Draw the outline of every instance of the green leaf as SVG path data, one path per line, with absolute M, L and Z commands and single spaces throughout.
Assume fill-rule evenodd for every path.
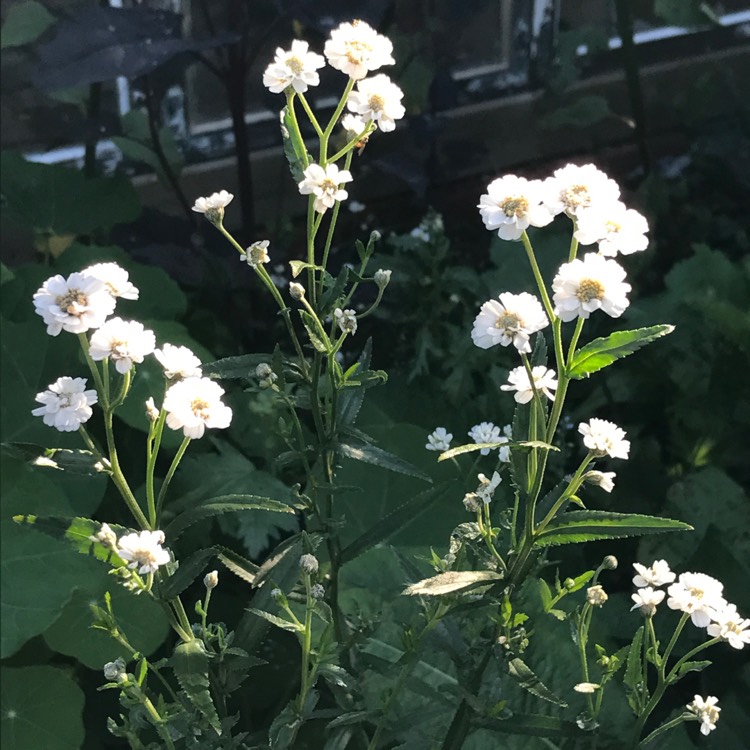
M 682 663 L 676 674 L 678 680 L 690 672 L 701 672 L 713 663 L 710 661 L 705 660 L 703 661 L 690 661 Z
M 300 183 L 304 178 L 303 171 L 306 163 L 313 161 L 312 156 L 308 153 L 304 143 L 298 135 L 295 129 L 287 105 L 281 110 L 281 127 L 283 142 L 284 153 L 289 165 L 290 171 L 295 182 Z
M 82 715 L 85 700 L 82 690 L 66 671 L 48 666 L 31 666 L 22 668 L 5 668 L 1 670 L 1 719 L 0 740 L 3 750 L 80 750 L 86 737 Z
M 619 538 L 675 531 L 687 531 L 692 530 L 691 526 L 683 522 L 671 519 L 637 514 L 624 514 L 592 510 L 568 512 L 552 520 L 540 535 L 536 538 L 535 545 L 540 547 L 584 542 L 601 539 Z
M 491 571 L 449 571 L 420 581 L 409 586 L 403 591 L 403 595 L 437 596 L 467 592 L 476 588 L 493 584 L 504 579 L 501 574 Z
M 23 461 L 28 464 L 35 467 L 67 471 L 72 473 L 84 475 L 93 475 L 101 473 L 108 473 L 107 469 L 91 451 L 85 450 L 62 448 L 47 448 L 31 443 L 1 443 L 0 447 L 8 454 Z
M 226 513 L 239 511 L 260 510 L 282 513 L 295 513 L 294 508 L 280 501 L 248 494 L 232 494 L 213 498 L 198 506 L 191 508 L 178 516 L 165 528 L 165 536 L 171 540 L 178 538 L 186 528 L 200 521 Z
M 204 375 L 220 379 L 246 379 L 254 376 L 255 370 L 260 363 L 270 363 L 272 358 L 272 354 L 247 354 L 238 356 L 229 357 L 207 363 L 202 365 L 202 371 Z
M 354 425 L 363 404 L 367 385 L 363 385 L 356 388 L 347 389 L 340 395 L 339 406 L 339 424 L 343 427 L 348 427 Z M 372 337 L 368 338 L 362 351 L 355 365 L 358 366 L 358 372 L 367 371 L 370 366 L 372 351 Z
M 705 26 L 710 23 L 716 24 L 720 23 L 719 19 L 709 3 L 704 0 L 655 0 L 654 7 L 654 12 L 669 24 L 687 27 Z
M 475 726 L 488 728 L 502 733 L 524 735 L 551 738 L 580 737 L 584 735 L 575 723 L 547 716 L 528 714 L 515 713 L 509 719 L 499 719 L 488 717 L 476 717 L 472 722 Z
M 46 31 L 55 19 L 42 4 L 33 0 L 26 0 L 13 5 L 8 9 L 5 21 L 0 32 L 0 49 L 22 46 L 34 41 Z
M 429 476 L 412 464 L 384 450 L 372 445 L 363 444 L 354 446 L 346 443 L 338 443 L 337 450 L 345 457 L 364 462 L 399 473 L 418 478 L 431 483 L 432 481 Z
M 516 657 L 510 661 L 508 665 L 509 673 L 514 680 L 518 683 L 520 687 L 539 698 L 565 708 L 568 704 L 556 695 L 544 685 L 538 677 L 521 659 Z
M 198 638 L 185 643 L 181 643 L 176 647 L 170 662 L 180 686 L 191 702 L 208 721 L 217 734 L 221 734 L 221 727 L 218 715 L 210 694 L 208 673 L 209 665 L 209 657 L 202 642 Z
M 296 624 L 265 611 L 253 608 L 248 608 L 246 611 L 260 617 L 275 626 L 286 631 L 297 632 L 304 632 L 304 626 Z
M 298 310 L 299 313 L 311 344 L 316 351 L 327 354 L 332 351 L 333 346 L 326 332 L 321 329 L 311 314 L 304 310 Z
M 218 556 L 220 561 L 233 573 L 242 580 L 252 585 L 254 585 L 259 566 L 244 558 L 237 553 L 224 547 Z
M 641 690 L 643 679 L 642 650 L 642 646 L 644 635 L 644 626 L 640 626 L 636 632 L 629 649 L 623 681 L 627 691 L 627 696 L 628 702 L 632 709 L 635 715 L 639 715 L 641 706 L 645 704 L 647 696 L 641 694 Z
M 483 443 L 477 443 L 467 444 L 450 449 L 440 454 L 437 461 L 443 461 L 454 457 L 455 456 L 486 449 L 493 450 L 497 448 L 504 447 L 534 449 L 550 450 L 559 452 L 561 450 L 555 446 L 540 440 L 528 441 L 509 441 L 507 440 L 503 442 Z
M 158 584 L 157 590 L 160 598 L 167 601 L 176 598 L 202 574 L 208 564 L 217 554 L 216 548 L 205 548 L 197 551 L 185 559 L 181 559 L 176 571 L 170 576 Z M 165 532 L 165 538 L 169 539 Z
M 570 366 L 567 371 L 567 375 L 572 378 L 581 379 L 610 365 L 619 359 L 626 357 L 653 341 L 674 331 L 675 327 L 671 325 L 663 324 L 645 328 L 616 332 L 604 338 L 599 338 L 590 342 L 577 351 Z
M 297 278 L 305 269 L 312 269 L 318 271 L 325 272 L 325 267 L 299 260 L 293 260 L 288 262 L 291 268 L 293 278 Z

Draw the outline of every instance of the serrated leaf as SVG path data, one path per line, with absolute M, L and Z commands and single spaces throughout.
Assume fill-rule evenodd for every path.
M 248 608 L 246 611 L 260 617 L 275 626 L 281 629 L 292 632 L 300 632 L 304 631 L 304 626 L 295 623 L 284 619 L 278 616 L 272 614 L 266 611 L 253 608 Z
M 644 627 L 640 626 L 636 632 L 629 649 L 623 681 L 628 691 L 628 701 L 634 713 L 638 715 L 640 711 L 641 700 L 643 697 L 638 689 L 643 680 L 642 651 L 642 645 L 644 634 Z
M 259 566 L 244 558 L 237 553 L 226 548 L 222 548 L 222 550 L 218 556 L 219 560 L 233 573 L 242 580 L 252 585 L 255 585 L 255 581 Z
M 423 580 L 408 586 L 402 593 L 406 595 L 417 596 L 439 596 L 466 592 L 481 586 L 490 585 L 504 579 L 502 575 L 493 571 L 449 571 Z
M 366 387 L 364 385 L 354 389 L 347 390 L 340 395 L 339 406 L 339 424 L 343 427 L 352 426 L 355 422 L 364 401 Z M 368 338 L 362 351 L 356 363 L 359 372 L 368 370 L 370 366 L 372 350 L 372 337 Z
M 637 536 L 681 530 L 685 531 L 692 530 L 692 526 L 683 522 L 671 519 L 637 514 L 624 514 L 601 511 L 584 510 L 568 512 L 553 519 L 535 541 L 536 546 L 549 546 L 585 542 L 594 540 Z
M 230 494 L 211 499 L 200 505 L 187 510 L 175 518 L 164 531 L 166 537 L 171 540 L 178 538 L 186 528 L 200 521 L 227 513 L 239 511 L 258 510 L 281 513 L 295 513 L 294 508 L 280 501 L 254 495 Z
M 335 280 L 326 290 L 322 296 L 319 303 L 320 315 L 324 317 L 330 313 L 336 301 L 343 296 L 350 274 L 349 266 L 344 265 Z M 326 274 L 327 278 L 330 275 Z
M 333 346 L 327 334 L 320 328 L 311 314 L 304 310 L 299 310 L 299 313 L 311 344 L 316 351 L 327 354 L 332 352 Z
M 506 440 L 502 442 L 482 443 L 467 444 L 445 451 L 439 455 L 438 461 L 443 461 L 454 457 L 455 456 L 486 449 L 493 450 L 502 447 L 530 449 L 538 449 L 555 451 L 559 452 L 560 449 L 555 446 L 540 440 L 526 441 L 512 441 Z
M 564 708 L 568 705 L 565 701 L 560 698 L 542 683 L 538 677 L 521 659 L 516 657 L 510 661 L 508 665 L 509 673 L 518 684 L 523 689 L 539 698 Z
M 677 671 L 676 676 L 678 680 L 690 672 L 700 672 L 712 664 L 712 662 L 707 660 L 702 661 L 690 661 L 683 663 Z
M 593 340 L 577 351 L 567 372 L 568 377 L 580 379 L 606 367 L 618 360 L 628 356 L 649 343 L 674 331 L 675 327 L 671 325 L 663 324 L 645 328 L 616 332 L 606 337 Z
M 208 673 L 209 667 L 209 657 L 202 642 L 198 638 L 185 643 L 181 643 L 176 647 L 170 662 L 178 682 L 190 701 L 208 721 L 217 734 L 221 734 L 221 724 L 210 694 Z
M 552 717 L 540 715 L 515 713 L 509 719 L 499 719 L 488 717 L 476 717 L 472 722 L 474 726 L 492 729 L 502 733 L 555 738 L 576 737 L 582 737 L 583 733 L 574 722 L 566 721 Z
M 55 448 L 47 448 L 31 443 L 2 443 L 1 447 L 6 453 L 35 467 L 67 471 L 77 474 L 90 475 L 108 473 L 108 467 L 102 464 L 99 460 L 91 451 L 79 449 Z
M 339 443 L 336 448 L 340 454 L 349 458 L 367 463 L 399 473 L 414 477 L 431 483 L 432 479 L 421 470 L 412 464 L 384 450 L 373 445 L 353 445 L 346 443 Z
M 185 559 L 180 559 L 178 568 L 172 575 L 159 583 L 157 588 L 160 598 L 168 601 L 177 597 L 201 575 L 209 562 L 217 555 L 217 548 L 205 548 L 197 551 Z M 170 538 L 165 532 L 166 539 Z
M 238 356 L 228 357 L 201 365 L 201 369 L 204 376 L 210 376 L 220 379 L 239 379 L 252 377 L 258 365 L 262 363 L 269 363 L 272 358 L 272 354 L 247 354 Z

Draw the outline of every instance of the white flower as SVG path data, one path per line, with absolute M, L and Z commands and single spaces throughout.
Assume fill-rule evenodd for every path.
M 502 391 L 516 391 L 514 398 L 517 403 L 526 404 L 532 400 L 534 392 L 525 366 L 518 366 L 510 371 L 508 378 L 508 383 L 501 386 Z M 555 398 L 552 392 L 557 389 L 558 383 L 556 379 L 554 370 L 547 369 L 544 365 L 532 367 L 532 375 L 535 389 L 551 400 Z
M 122 536 L 118 542 L 117 552 L 122 559 L 128 563 L 127 568 L 132 569 L 138 569 L 138 574 L 154 573 L 161 566 L 170 562 L 170 553 L 161 546 L 165 539 L 164 532 L 143 530 L 139 533 L 132 533 Z
M 206 589 L 210 591 L 215 588 L 218 584 L 219 577 L 217 570 L 213 570 L 204 576 L 203 582 Z
M 325 167 L 312 163 L 303 172 L 305 179 L 298 184 L 299 192 L 304 195 L 315 194 L 314 208 L 316 212 L 323 213 L 334 206 L 335 202 L 345 200 L 348 196 L 348 191 L 339 188 L 340 184 L 353 181 L 353 177 L 348 170 L 341 170 L 334 164 L 330 164 Z
M 475 346 L 486 349 L 498 344 L 505 346 L 513 343 L 519 352 L 531 353 L 530 335 L 546 327 L 549 323 L 542 305 L 535 296 L 525 292 L 518 294 L 506 292 L 499 295 L 499 302 L 493 299 L 484 303 L 474 321 L 471 336 Z
M 627 208 L 620 200 L 600 206 L 598 205 L 580 211 L 577 215 L 575 237 L 582 245 L 598 244 L 600 254 L 614 257 L 619 253 L 626 255 L 645 250 L 648 244 L 646 234 L 649 230 L 647 220 L 639 212 Z
M 512 438 L 512 426 L 509 423 L 502 428 L 503 434 L 498 438 L 498 442 L 503 443 L 509 443 Z M 510 462 L 510 445 L 501 445 L 498 450 L 498 459 L 502 462 Z
M 342 310 L 339 308 L 334 309 L 334 317 L 338 326 L 343 333 L 351 333 L 353 336 L 357 330 L 357 320 L 355 311 L 350 309 Z
M 164 398 L 163 409 L 167 412 L 166 423 L 173 430 L 182 429 L 185 436 L 194 439 L 202 437 L 206 428 L 228 428 L 232 418 L 232 410 L 220 401 L 224 391 L 216 382 L 206 378 L 190 377 L 176 383 L 167 390 Z
M 56 336 L 63 330 L 77 334 L 100 327 L 115 308 L 116 300 L 110 293 L 104 282 L 94 276 L 76 271 L 66 279 L 60 274 L 47 279 L 33 296 L 35 312 L 43 318 L 49 335 Z
M 218 212 L 223 216 L 223 210 L 233 199 L 234 195 L 222 189 L 220 192 L 213 193 L 208 197 L 200 197 L 196 200 L 192 210 L 199 213 L 208 214 L 213 211 Z
M 155 349 L 153 353 L 156 358 L 164 369 L 165 377 L 169 380 L 177 380 L 192 377 L 196 377 L 200 378 L 202 375 L 200 359 L 187 347 L 183 346 L 177 346 L 167 343 L 160 349 Z
M 495 491 L 502 481 L 501 477 L 497 471 L 495 471 L 490 480 L 482 473 L 478 474 L 479 485 L 476 491 L 476 495 L 481 499 L 484 504 L 489 504 L 493 496 Z
M 99 531 L 94 535 L 89 535 L 89 541 L 98 542 L 109 548 L 115 549 L 117 545 L 117 538 L 116 534 L 107 523 L 102 523 Z
M 287 51 L 277 47 L 274 60 L 266 69 L 263 76 L 263 85 L 273 93 L 282 93 L 289 85 L 298 93 L 305 93 L 309 86 L 318 86 L 320 81 L 317 70 L 325 66 L 325 59 L 319 54 L 309 51 L 309 46 L 307 42 L 300 40 L 294 40 L 291 45 L 291 49 Z
M 153 331 L 145 329 L 141 323 L 134 321 L 125 321 L 117 317 L 109 320 L 91 336 L 89 351 L 91 358 L 95 361 L 103 360 L 108 357 L 113 361 L 118 372 L 123 374 L 130 370 L 134 363 L 142 363 L 145 356 L 153 352 L 155 347 L 155 336 Z
M 449 449 L 453 434 L 447 432 L 446 428 L 442 427 L 437 427 L 427 438 L 428 441 L 424 448 L 432 451 L 443 452 Z
M 502 442 L 500 439 L 500 428 L 489 422 L 481 422 L 471 428 L 468 434 L 475 444 L 488 443 L 495 443 Z M 479 451 L 481 455 L 487 455 L 491 452 L 489 448 L 483 448 Z
M 740 650 L 746 645 L 750 645 L 750 619 L 745 619 L 740 616 L 735 604 L 727 604 L 715 613 L 712 622 L 707 627 L 707 633 L 712 637 L 719 637 L 729 642 L 731 647 Z
M 714 696 L 707 696 L 705 700 L 700 695 L 695 695 L 694 700 L 691 704 L 687 704 L 687 709 L 692 713 L 696 715 L 701 723 L 701 734 L 707 735 L 716 728 L 716 723 L 719 718 L 719 714 L 721 710 L 718 706 L 718 699 Z
M 631 607 L 631 611 L 638 609 L 643 616 L 649 617 L 654 615 L 657 607 L 663 600 L 666 593 L 662 590 L 656 590 L 648 586 L 644 586 L 630 596 L 635 604 Z
M 542 203 L 545 195 L 542 181 L 531 180 L 513 175 L 506 175 L 491 182 L 487 188 L 487 193 L 482 195 L 478 207 L 485 226 L 488 230 L 496 230 L 500 238 L 506 240 L 518 240 L 526 229 L 530 226 L 540 227 L 545 226 L 553 220 L 554 214 Z
M 553 292 L 554 312 L 562 321 L 567 322 L 579 317 L 587 319 L 592 312 L 600 309 L 614 318 L 619 317 L 629 305 L 627 295 L 632 286 L 625 282 L 626 272 L 617 262 L 589 252 L 581 259 L 576 259 L 561 266 L 552 283 Z
M 596 692 L 601 687 L 599 684 L 587 682 L 583 682 L 575 685 L 573 689 L 577 692 L 585 694 L 592 694 Z
M 395 128 L 395 121 L 404 117 L 405 109 L 401 102 L 403 91 L 384 74 L 379 75 L 359 81 L 357 85 L 357 89 L 351 92 L 347 100 L 347 108 L 354 113 L 362 117 L 365 122 L 374 121 L 383 132 L 392 132 Z
M 356 80 L 364 78 L 369 71 L 375 70 L 384 65 L 391 65 L 395 63 L 392 54 L 393 46 L 388 38 L 379 34 L 364 21 L 355 20 L 350 23 L 343 23 L 331 32 L 330 39 L 325 43 L 324 52 L 330 65 Z
M 630 442 L 624 439 L 626 433 L 612 422 L 592 417 L 588 423 L 579 423 L 579 433 L 583 435 L 584 445 L 598 457 L 608 455 L 613 458 L 627 459 L 629 454 Z
M 266 264 L 270 262 L 270 257 L 267 251 L 270 243 L 267 239 L 262 241 L 258 241 L 249 246 L 246 250 L 240 257 L 252 268 L 257 269 L 260 264 Z
M 653 586 L 659 587 L 674 582 L 676 577 L 675 573 L 671 571 L 667 560 L 655 560 L 649 568 L 639 563 L 632 563 L 637 574 L 633 579 L 633 584 L 638 587 Z
M 615 472 L 604 472 L 593 470 L 584 473 L 584 481 L 597 486 L 609 493 L 613 490 L 614 484 Z
M 699 573 L 683 573 L 679 577 L 677 582 L 669 586 L 667 603 L 670 609 L 679 610 L 685 613 L 689 614 L 694 625 L 701 628 L 707 627 L 718 611 L 722 610 L 727 604 L 723 596 L 723 585 L 717 580 L 705 574 Z
M 47 390 L 37 394 L 34 400 L 44 405 L 31 410 L 34 416 L 42 416 L 44 424 L 57 429 L 62 432 L 70 432 L 76 430 L 92 416 L 91 405 L 97 403 L 97 394 L 95 390 L 85 390 L 87 380 L 83 378 L 60 377 L 53 383 L 49 385 Z
M 366 129 L 369 123 L 365 121 L 362 117 L 350 113 L 343 116 L 340 123 L 346 133 L 348 140 L 351 140 L 361 135 Z M 362 137 L 358 144 L 362 146 L 369 140 L 369 134 Z M 377 129 L 377 122 L 373 126 Z
M 115 262 L 108 262 L 91 265 L 81 272 L 98 279 L 104 283 L 107 290 L 113 297 L 131 300 L 137 300 L 139 297 L 139 291 L 129 280 L 129 273 Z
M 569 164 L 555 171 L 553 176 L 544 181 L 545 204 L 554 215 L 564 212 L 571 217 L 577 216 L 581 210 L 594 205 L 604 205 L 618 200 L 620 195 L 619 185 L 591 163 L 581 166 Z
M 597 584 L 587 589 L 587 603 L 593 606 L 601 607 L 608 600 L 608 596 L 602 586 Z

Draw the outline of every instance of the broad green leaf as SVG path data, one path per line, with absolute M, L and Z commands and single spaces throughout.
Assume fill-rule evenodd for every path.
M 219 379 L 244 379 L 253 377 L 257 366 L 262 363 L 270 363 L 272 359 L 272 354 L 247 354 L 237 356 L 229 357 L 207 363 L 202 365 L 202 371 L 204 375 L 213 377 Z
M 478 727 L 485 727 L 501 733 L 534 736 L 551 738 L 582 737 L 583 733 L 574 722 L 563 720 L 553 717 L 531 714 L 514 713 L 509 719 L 499 719 L 488 717 L 478 717 L 473 720 L 473 724 Z
M 82 747 L 85 737 L 85 732 L 82 714 L 85 700 L 83 692 L 68 672 L 48 666 L 31 666 L 20 668 L 2 668 L 1 673 L 0 743 L 5 750 L 78 750 Z
M 55 17 L 50 14 L 43 4 L 34 0 L 25 0 L 11 6 L 8 10 L 4 23 L 0 32 L 0 49 L 23 46 L 34 41 L 55 22 Z
M 663 324 L 645 328 L 616 332 L 604 338 L 599 338 L 590 342 L 577 351 L 570 366 L 567 371 L 569 377 L 577 379 L 583 378 L 610 365 L 619 359 L 626 357 L 653 341 L 674 331 L 675 326 Z
M 180 560 L 176 571 L 169 577 L 159 582 L 157 590 L 160 597 L 165 600 L 170 600 L 176 598 L 202 574 L 210 561 L 216 556 L 217 552 L 215 548 L 200 549 L 188 557 Z M 165 533 L 168 543 L 171 538 Z
M 518 683 L 520 687 L 539 698 L 565 708 L 568 704 L 556 695 L 544 685 L 538 677 L 521 659 L 516 657 L 509 662 L 508 667 L 509 673 L 514 680 Z
M 94 454 L 87 450 L 60 448 L 47 448 L 31 443 L 4 443 L 0 446 L 8 454 L 17 458 L 34 467 L 66 471 L 77 474 L 88 475 L 103 473 L 108 473 L 108 467 L 102 464 Z
M 624 514 L 601 511 L 586 511 L 568 512 L 552 520 L 542 533 L 536 538 L 535 545 L 544 547 L 565 544 L 585 542 L 600 539 L 618 538 L 676 531 L 688 531 L 693 529 L 690 525 L 677 520 L 637 514 Z
M 281 513 L 295 513 L 294 508 L 280 501 L 254 495 L 231 494 L 223 496 L 212 498 L 204 503 L 188 510 L 176 517 L 165 529 L 165 536 L 171 540 L 178 538 L 186 528 L 200 521 L 226 513 L 253 510 L 260 510 Z
M 181 687 L 191 702 L 201 713 L 206 718 L 217 734 L 221 734 L 220 720 L 210 694 L 208 673 L 209 665 L 209 657 L 202 642 L 198 638 L 185 643 L 180 643 L 176 648 L 170 660 L 170 664 Z
M 461 593 L 472 590 L 478 587 L 490 585 L 502 580 L 504 576 L 492 571 L 449 571 L 420 581 L 409 586 L 403 591 L 404 595 L 436 596 Z
M 431 483 L 432 481 L 429 476 L 412 464 L 384 450 L 373 445 L 364 444 L 360 445 L 353 445 L 345 443 L 338 443 L 337 450 L 342 456 L 367 463 L 399 473 L 418 478 Z
M 281 629 L 293 632 L 300 632 L 304 631 L 304 626 L 299 625 L 263 610 L 252 608 L 248 608 L 246 611 L 260 617 L 275 626 Z

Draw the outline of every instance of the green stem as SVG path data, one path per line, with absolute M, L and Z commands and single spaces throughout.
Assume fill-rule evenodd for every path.
M 158 519 L 161 516 L 164 500 L 170 483 L 189 444 L 191 439 L 185 436 L 170 466 L 164 481 L 160 489 L 156 505 L 156 513 Z
M 308 152 L 300 130 L 294 107 L 294 100 L 295 94 L 293 90 L 287 92 L 287 109 L 292 126 L 293 131 L 293 136 L 302 147 L 302 155 L 303 167 L 306 169 L 309 165 Z
M 350 79 L 347 83 L 341 98 L 324 132 L 320 137 L 320 162 L 321 166 L 325 166 L 328 162 L 327 152 L 329 139 L 332 132 L 339 119 L 351 91 L 355 83 L 354 79 Z
M 96 445 L 91 437 L 88 433 L 83 424 L 79 424 L 79 433 L 87 447 L 95 456 L 99 461 L 109 463 L 105 458 L 100 449 Z
M 567 361 L 567 368 L 571 368 L 576 351 L 576 347 L 583 327 L 585 323 L 585 318 L 579 317 L 576 323 L 573 335 L 570 342 Z
M 571 241 L 569 251 L 568 262 L 572 262 L 576 257 L 579 244 L 577 240 L 574 235 L 571 237 Z M 575 233 L 577 226 L 574 218 L 573 223 L 574 224 L 573 231 Z
M 310 658 L 312 647 L 312 619 L 315 603 L 311 593 L 311 583 L 309 574 L 305 574 L 306 602 L 306 606 L 302 646 L 301 682 L 300 693 L 298 700 L 298 712 L 301 717 L 311 684 Z
M 155 467 L 160 447 L 167 414 L 163 408 L 154 426 L 152 433 L 147 440 L 147 461 L 146 482 L 147 504 L 150 521 L 153 528 L 158 528 L 157 524 L 158 520 L 155 497 L 154 479 Z
M 109 408 L 113 411 L 121 405 L 125 399 L 129 391 L 132 380 L 132 368 L 123 375 L 120 391 L 117 396 L 110 404 Z M 107 362 L 106 358 L 104 362 L 106 371 Z
M 589 452 L 582 462 L 566 488 L 542 521 L 537 525 L 534 533 L 537 537 L 544 530 L 570 496 L 576 492 L 582 481 L 582 476 L 588 466 L 594 458 L 593 454 Z
M 151 701 L 147 696 L 142 695 L 142 703 L 146 709 L 154 724 L 158 734 L 161 736 L 168 750 L 175 750 L 175 747 L 168 730 L 158 712 Z
M 686 721 L 697 718 L 689 714 L 684 713 L 674 719 L 662 725 L 652 732 L 640 742 L 640 746 L 644 746 L 656 738 L 656 737 Z
M 673 668 L 666 677 L 667 681 L 671 681 L 677 674 L 681 666 L 702 651 L 718 643 L 722 640 L 720 637 L 716 637 L 705 642 L 694 648 L 678 660 Z
M 92 358 L 89 352 L 89 342 L 85 333 L 78 333 L 78 339 L 86 361 L 94 379 L 98 396 L 100 406 L 105 410 L 109 407 L 108 400 L 108 393 L 105 389 L 103 380 L 98 367 Z
M 545 283 L 540 271 L 531 242 L 525 230 L 521 236 L 522 242 L 526 251 L 542 300 L 548 318 L 551 324 L 555 319 L 552 304 L 547 291 Z
M 323 137 L 323 132 L 314 113 L 308 103 L 303 93 L 297 93 L 298 98 L 302 104 L 305 111 L 318 136 Z M 291 102 L 293 98 L 293 95 L 288 99 L 291 112 L 293 106 Z M 295 123 L 296 121 L 296 114 L 295 116 Z

